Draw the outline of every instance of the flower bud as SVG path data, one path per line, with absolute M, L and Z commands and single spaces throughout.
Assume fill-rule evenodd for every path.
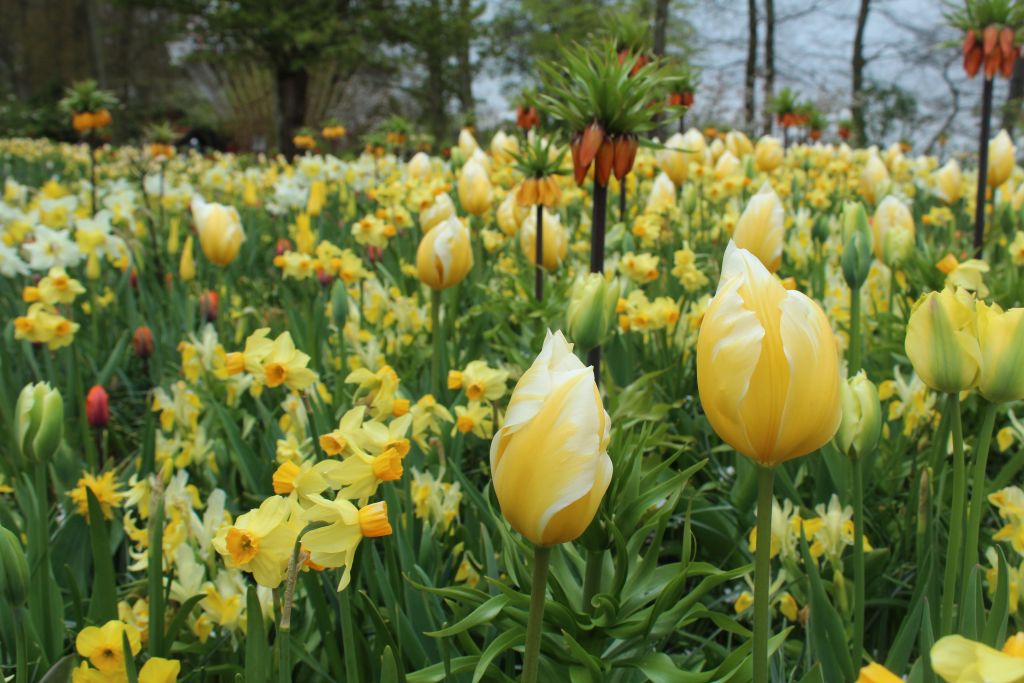
M 205 202 L 202 197 L 196 196 L 192 198 L 191 209 L 202 250 L 208 260 L 218 266 L 227 266 L 238 256 L 241 244 L 245 237 L 238 212 L 234 207 Z
M 216 322 L 219 312 L 219 296 L 215 290 L 208 290 L 200 296 L 199 302 L 201 319 L 207 322 Z
M 152 355 L 154 348 L 154 341 L 151 329 L 147 326 L 139 326 L 133 334 L 132 340 L 135 353 L 140 358 L 148 358 Z
M 780 142 L 777 138 L 765 135 L 757 143 L 754 152 L 756 166 L 759 171 L 766 173 L 771 173 L 783 164 L 784 158 L 784 151 Z
M 348 308 L 348 293 L 341 279 L 337 279 L 332 286 L 330 293 L 330 297 L 331 313 L 334 324 L 339 330 L 343 329 L 347 318 Z
M 16 535 L 7 528 L 0 526 L 0 593 L 11 608 L 18 607 L 26 602 L 28 595 L 29 573 L 28 566 L 24 550 Z
M 692 214 L 697 205 L 698 197 L 698 192 L 696 186 L 691 183 L 684 188 L 682 195 L 682 207 L 685 214 L 688 215 Z
M 482 215 L 490 208 L 493 192 L 487 169 L 475 159 L 470 159 L 462 168 L 458 183 L 458 190 L 459 200 L 464 210 L 475 215 Z
M 859 288 L 865 281 L 869 272 L 873 258 L 872 251 L 872 240 L 864 207 L 860 202 L 848 202 L 844 208 L 843 219 L 843 234 L 845 242 L 842 255 L 842 267 L 845 280 L 850 288 Z
M 938 392 L 955 393 L 972 388 L 976 383 L 980 369 L 981 355 L 978 341 L 975 302 L 967 290 L 947 288 L 941 292 L 929 292 L 916 303 L 909 318 L 906 331 L 905 349 L 915 371 L 925 384 Z
M 1004 311 L 997 305 L 990 306 L 978 301 L 976 310 L 978 337 L 981 363 L 977 385 L 980 393 L 988 400 L 997 403 L 1024 400 L 1024 308 L 1014 308 Z
M 882 423 L 880 402 L 877 388 L 867 377 L 865 372 L 862 370 L 853 377 L 840 384 L 840 394 L 842 409 L 842 419 L 834 441 L 842 453 L 854 457 L 864 457 L 876 448 L 880 437 Z
M 862 170 L 860 178 L 860 190 L 862 195 L 869 203 L 874 204 L 887 193 L 890 182 L 888 169 L 876 152 L 872 151 Z
M 15 432 L 18 447 L 23 458 L 31 461 L 46 462 L 58 448 L 62 438 L 64 425 L 64 408 L 61 393 L 47 383 L 27 384 L 22 390 L 17 401 L 15 411 Z
M 960 198 L 963 192 L 963 182 L 961 170 L 958 163 L 955 159 L 951 159 L 935 174 L 936 194 L 940 200 L 949 205 L 955 204 Z
M 1006 130 L 1001 130 L 999 134 L 988 143 L 988 163 L 987 184 L 992 188 L 999 188 L 1011 175 L 1015 165 L 1015 146 Z
M 542 252 L 543 266 L 548 270 L 554 271 L 566 257 L 568 250 L 568 237 L 558 214 L 553 214 L 543 210 L 542 227 L 543 237 Z M 520 231 L 520 245 L 524 254 L 531 264 L 536 265 L 536 234 L 537 230 L 536 211 L 530 213 L 523 222 Z
M 607 281 L 601 273 L 592 273 L 578 279 L 573 287 L 567 313 L 567 327 L 570 337 L 577 347 L 584 351 L 589 351 L 602 343 L 609 332 L 615 319 L 615 311 L 620 292 L 619 281 Z
M 450 216 L 424 235 L 417 250 L 416 263 L 420 280 L 435 290 L 442 290 L 460 283 L 473 266 L 473 258 L 469 231 L 456 216 Z
M 737 247 L 747 250 L 759 258 L 770 272 L 776 272 L 781 265 L 785 233 L 785 212 L 781 201 L 768 182 L 765 182 L 759 191 L 751 197 L 733 231 L 733 240 Z
M 86 415 L 88 424 L 95 429 L 104 429 L 109 423 L 110 418 L 109 403 L 109 398 L 107 393 L 103 386 L 99 385 L 94 385 L 89 391 L 86 398 Z
M 904 261 L 913 250 L 915 230 L 913 217 L 909 208 L 897 198 L 890 195 L 881 201 L 876 209 L 872 225 L 874 254 L 881 262 L 891 267 Z
M 547 546 L 571 541 L 579 537 L 591 523 L 610 482 L 613 468 L 606 449 L 609 441 L 610 421 L 594 379 L 593 368 L 584 366 L 560 332 L 553 334 L 549 330 L 540 354 L 520 379 L 512 393 L 504 423 L 491 441 L 490 458 L 494 489 L 503 515 L 516 530 L 536 545 Z

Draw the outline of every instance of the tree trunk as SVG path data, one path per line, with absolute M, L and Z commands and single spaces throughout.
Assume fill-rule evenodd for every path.
M 664 56 L 666 48 L 666 38 L 668 18 L 669 0 L 656 0 L 655 5 L 655 12 L 653 32 L 653 50 L 655 55 L 659 57 Z
M 473 94 L 473 67 L 470 53 L 472 32 L 473 32 L 470 0 L 459 0 L 458 39 L 458 48 L 457 52 L 459 99 L 465 124 L 475 123 L 475 102 Z
M 105 89 L 109 87 L 103 54 L 102 41 L 99 29 L 99 21 L 95 0 L 85 0 L 86 19 L 88 26 L 88 39 L 93 70 L 97 82 L 100 87 Z M 134 8 L 130 7 L 127 12 L 132 13 Z
M 862 146 L 866 145 L 865 118 L 863 102 L 863 74 L 866 63 L 864 55 L 864 36 L 870 5 L 870 0 L 861 0 L 858 16 L 853 48 L 852 69 L 852 100 L 851 104 L 852 134 L 855 145 Z
M 294 136 L 305 123 L 306 102 L 309 78 L 305 69 L 296 69 L 288 67 L 279 67 L 276 71 L 275 77 L 277 93 L 278 125 L 278 144 L 283 153 L 290 158 L 294 156 L 297 152 L 292 140 Z
M 1012 138 L 1015 127 L 1020 120 L 1022 112 L 1022 104 L 1024 104 L 1024 67 L 1021 60 L 1017 60 L 1009 84 L 1006 103 L 1003 108 L 1001 124 L 1001 128 L 1005 129 Z
M 765 0 L 765 61 L 763 91 L 763 135 L 772 133 L 773 113 L 770 106 L 774 96 L 774 81 L 775 77 L 774 64 L 774 37 L 775 23 L 774 0 Z
M 748 0 L 748 41 L 745 74 L 744 105 L 744 120 L 749 133 L 754 131 L 756 106 L 755 99 L 758 39 L 757 20 L 757 0 Z

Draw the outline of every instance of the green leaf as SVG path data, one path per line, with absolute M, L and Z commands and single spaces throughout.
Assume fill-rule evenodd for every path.
M 1008 618 L 1008 568 L 1006 560 L 1001 548 L 996 545 L 996 551 L 998 555 L 998 575 L 996 591 L 992 601 L 992 607 L 983 630 L 981 641 L 993 648 L 999 648 L 1002 644 L 1006 637 Z
M 198 594 L 188 598 L 178 609 L 168 625 L 165 635 L 165 642 L 172 644 L 176 641 L 178 632 L 185 624 L 192 611 L 198 603 L 207 596 L 204 594 Z
M 473 673 L 472 683 L 478 683 L 487 672 L 494 659 L 506 651 L 525 641 L 525 630 L 520 627 L 514 627 L 492 640 L 481 654 Z
M 164 502 L 160 496 L 149 520 L 149 535 L 147 576 L 149 611 L 151 621 L 149 625 L 149 649 L 151 656 L 163 657 L 165 652 L 162 629 L 165 623 L 164 584 L 163 560 Z
M 398 669 L 393 652 L 390 646 L 386 646 L 381 657 L 381 668 L 380 683 L 399 683 Z
M 89 611 L 89 619 L 95 623 L 103 623 L 117 618 L 117 599 L 115 573 L 107 523 L 99 503 L 91 488 L 86 487 L 90 539 L 94 572 L 92 598 Z
M 472 629 L 484 623 L 492 621 L 509 603 L 509 598 L 504 595 L 498 595 L 488 600 L 462 619 L 451 626 L 437 631 L 427 632 L 426 635 L 433 637 L 448 637 Z
M 125 666 L 125 672 L 128 683 L 138 683 L 138 675 L 135 662 L 134 655 L 131 650 L 131 646 L 128 636 L 127 631 L 122 631 L 122 643 Z
M 817 562 L 810 556 L 805 535 L 800 534 L 801 551 L 810 585 L 810 609 L 811 619 L 808 630 L 811 644 L 815 653 L 821 662 L 825 678 L 830 681 L 854 681 L 855 674 L 848 647 L 848 642 L 840 615 L 828 599 L 819 573 Z
M 267 681 L 271 669 L 269 659 L 270 648 L 267 641 L 267 636 L 263 619 L 262 610 L 255 586 L 249 585 L 247 592 L 247 605 L 246 610 L 247 626 L 245 648 L 245 683 L 257 683 Z

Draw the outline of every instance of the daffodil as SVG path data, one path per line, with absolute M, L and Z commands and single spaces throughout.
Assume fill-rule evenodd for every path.
M 287 499 L 279 496 L 272 496 L 263 501 L 259 508 L 243 514 L 232 524 L 226 524 L 219 529 L 212 544 L 228 566 L 252 573 L 257 583 L 268 588 L 275 588 L 282 582 L 298 534 L 301 529 L 300 522 L 292 516 L 292 508 Z

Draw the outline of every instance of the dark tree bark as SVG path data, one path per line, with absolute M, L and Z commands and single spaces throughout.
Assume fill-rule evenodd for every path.
M 864 54 L 864 37 L 870 6 L 870 0 L 861 0 L 858 15 L 853 48 L 852 69 L 852 99 L 851 103 L 852 133 L 854 143 L 859 146 L 864 146 L 866 142 L 866 130 L 863 97 L 863 78 L 866 61 Z
M 307 95 L 309 80 L 307 71 L 303 68 L 298 69 L 279 66 L 275 72 L 275 80 L 277 92 L 279 145 L 282 151 L 289 157 L 294 156 L 297 151 L 292 141 L 293 137 L 305 123 Z
M 1021 60 L 1017 60 L 1009 84 L 1006 102 L 1003 108 L 1001 120 L 1001 128 L 1006 129 L 1012 138 L 1016 125 L 1020 120 L 1022 112 L 1022 104 L 1024 104 L 1024 67 Z
M 772 133 L 773 114 L 771 110 L 771 103 L 774 97 L 774 81 L 775 77 L 774 60 L 774 37 L 775 23 L 774 0 L 765 0 L 765 61 L 763 91 L 763 135 Z
M 744 116 L 745 124 L 749 132 L 754 132 L 756 105 L 755 98 L 758 38 L 757 17 L 757 0 L 748 0 L 748 41 L 745 72 L 744 107 Z
M 670 0 L 656 0 L 653 33 L 653 50 L 655 55 L 660 57 L 664 56 L 666 48 L 666 38 Z
M 468 123 L 475 121 L 475 102 L 473 94 L 473 80 L 474 76 L 470 53 L 472 30 L 473 32 L 470 0 L 459 0 L 459 22 L 457 59 L 458 67 L 458 93 L 463 115 Z

